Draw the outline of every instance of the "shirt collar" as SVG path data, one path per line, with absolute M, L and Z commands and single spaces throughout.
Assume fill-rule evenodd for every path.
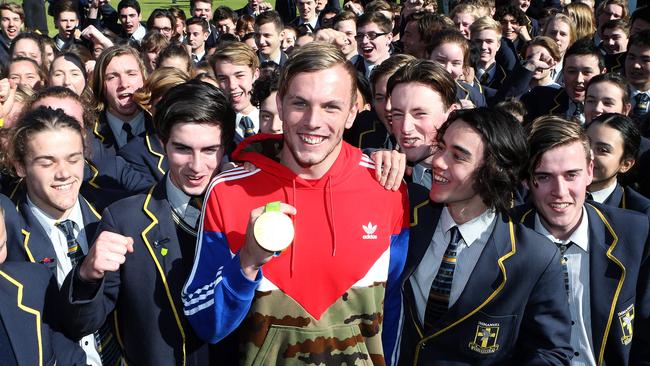
M 538 212 L 535 216 L 535 231 L 546 237 L 554 243 L 567 243 L 572 242 L 586 252 L 588 251 L 589 235 L 589 226 L 587 212 L 583 205 L 581 221 L 578 226 L 567 240 L 560 240 L 554 237 L 544 226 Z
M 610 185 L 610 186 L 600 190 L 596 191 L 590 192 L 592 196 L 593 200 L 599 203 L 602 203 L 613 193 L 617 186 L 617 182 L 613 182 L 615 183 Z
M 144 26 L 141 23 L 133 34 L 131 34 L 130 38 L 139 42 L 143 39 L 146 34 L 146 30 Z
M 167 197 L 170 204 L 172 208 L 180 217 L 184 217 L 191 197 L 184 192 L 173 184 L 171 180 L 170 174 L 168 174 L 166 178 L 166 185 Z
M 483 213 L 469 221 L 459 225 L 456 224 L 449 212 L 447 207 L 444 207 L 441 214 L 440 221 L 444 233 L 447 233 L 453 226 L 457 226 L 464 241 L 468 247 L 477 240 L 485 233 L 491 230 L 495 219 L 495 211 L 491 209 L 486 209 Z
M 630 99 L 633 100 L 635 96 L 641 93 L 643 93 L 649 96 L 650 96 L 650 90 L 644 91 L 642 92 L 630 86 L 629 85 L 629 89 Z
M 127 137 L 125 132 L 122 127 L 125 122 L 120 119 L 116 116 L 112 114 L 107 110 L 106 112 L 106 116 L 108 124 L 120 147 L 127 143 Z M 131 125 L 131 131 L 134 136 L 138 136 L 145 131 L 144 120 L 145 120 L 143 111 L 139 111 L 130 121 L 125 121 Z
M 62 220 L 57 219 L 53 218 L 34 204 L 27 194 L 27 203 L 32 213 L 45 231 L 47 233 L 48 237 L 52 235 L 52 231 L 56 224 Z M 78 230 L 82 230 L 84 228 L 83 217 L 79 201 L 79 197 L 74 205 L 67 218 L 75 223 Z

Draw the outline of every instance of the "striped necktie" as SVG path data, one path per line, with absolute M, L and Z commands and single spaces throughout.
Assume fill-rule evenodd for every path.
M 644 116 L 648 111 L 648 106 L 650 101 L 650 97 L 647 94 L 643 93 L 639 93 L 634 97 L 635 103 L 632 114 L 636 117 Z
M 462 237 L 456 225 L 449 230 L 450 240 L 442 259 L 440 266 L 432 284 L 429 295 L 425 312 L 424 323 L 425 333 L 433 329 L 433 325 L 449 309 L 449 300 L 457 257 L 457 250 Z
M 73 268 L 83 257 L 83 253 L 78 242 L 74 233 L 74 229 L 76 225 L 72 220 L 67 219 L 62 221 L 55 224 L 56 227 L 64 233 L 67 243 L 68 249 L 67 254 L 71 262 Z
M 121 364 L 121 350 L 117 341 L 113 334 L 112 323 L 112 316 L 109 316 L 105 322 L 94 335 L 95 341 L 97 345 L 96 349 L 100 355 L 103 365 L 113 366 Z M 76 225 L 72 220 L 66 219 L 54 225 L 63 232 L 66 238 L 68 249 L 68 253 L 73 267 L 83 259 L 84 255 L 74 233 L 74 229 Z
M 247 116 L 243 116 L 240 121 L 240 124 L 244 132 L 242 137 L 246 138 L 255 134 L 254 127 L 254 125 L 251 119 Z
M 558 247 L 562 256 L 561 261 L 561 263 L 563 270 L 565 288 L 568 296 L 569 294 L 570 296 L 570 291 L 568 271 L 567 262 L 568 260 L 565 254 L 568 249 L 573 243 L 573 242 L 564 243 L 560 242 L 555 243 Z

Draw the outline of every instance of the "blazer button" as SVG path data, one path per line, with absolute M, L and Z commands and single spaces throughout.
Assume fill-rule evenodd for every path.
M 426 342 L 424 343 L 422 343 L 420 347 L 422 348 L 420 349 L 424 349 L 426 346 Z

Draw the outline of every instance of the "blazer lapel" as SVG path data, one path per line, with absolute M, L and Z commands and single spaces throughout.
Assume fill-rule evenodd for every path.
M 460 296 L 436 325 L 433 330 L 433 336 L 437 335 L 451 329 L 483 308 L 503 289 L 507 280 L 507 264 L 505 260 L 515 253 L 514 230 L 514 223 L 507 217 L 498 214 L 492 234 L 488 240 L 465 287 Z
M 620 184 L 617 183 L 617 184 L 614 190 L 610 195 L 603 203 L 604 204 L 610 206 L 624 208 L 623 206 L 624 196 L 624 191 Z
M 591 294 L 590 298 L 593 348 L 598 365 L 602 362 L 607 340 L 607 332 L 611 326 L 620 289 L 623 284 L 625 273 L 625 269 L 622 263 L 617 257 L 617 247 L 621 245 L 616 234 L 605 216 L 594 206 L 586 204 L 589 221 L 589 247 L 590 269 L 590 288 Z
M 430 244 L 438 222 L 443 206 L 432 203 L 427 199 L 426 200 L 413 206 L 411 218 L 411 222 L 409 246 L 407 258 L 403 274 L 402 280 L 407 281 L 419 264 L 423 256 Z
M 79 195 L 80 206 L 82 214 L 84 225 L 84 229 L 86 237 L 86 243 L 81 242 L 79 243 L 85 256 L 88 254 L 88 246 L 91 241 L 94 240 L 101 215 L 97 211 L 83 196 Z
M 154 135 L 148 132 L 145 135 L 145 143 L 148 153 L 152 155 L 154 160 L 156 161 L 156 168 L 159 181 L 166 173 L 168 169 L 168 165 L 164 151 L 159 139 Z
M 47 234 L 36 217 L 32 213 L 27 202 L 24 192 L 18 202 L 17 206 L 26 223 L 26 228 L 22 230 L 23 238 L 23 247 L 30 261 L 43 264 L 56 274 L 56 254 L 54 250 L 53 245 Z
M 24 285 L 4 271 L 0 269 L 0 313 L 5 324 L 10 341 L 19 365 L 43 365 L 43 356 L 41 326 L 41 313 L 37 310 L 30 307 L 24 303 Z

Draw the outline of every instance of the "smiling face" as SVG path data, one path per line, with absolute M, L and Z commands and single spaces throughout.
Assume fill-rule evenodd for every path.
M 79 189 L 83 179 L 84 162 L 82 137 L 80 133 L 70 128 L 65 127 L 60 129 L 42 131 L 31 135 L 27 142 L 26 155 L 23 162 L 14 164 L 18 175 L 25 180 L 28 195 L 32 202 L 38 207 L 52 217 L 58 219 L 66 218 L 78 199 Z
M 587 159 L 586 153 L 581 143 L 579 141 L 559 146 L 544 152 L 541 157 L 538 165 L 534 170 L 532 180 L 529 185 L 532 193 L 535 206 L 546 229 L 557 239 L 564 240 L 571 235 L 580 222 L 587 186 L 591 183 L 593 176 L 593 162 Z
M 429 59 L 443 66 L 452 76 L 456 81 L 463 75 L 464 67 L 464 53 L 462 48 L 458 43 L 452 42 L 446 42 L 433 49 L 429 58 Z
M 224 155 L 224 149 L 221 143 L 221 127 L 215 124 L 201 123 L 177 123 L 171 129 L 169 139 L 165 145 L 165 149 L 169 163 L 169 171 L 171 182 L 189 196 L 203 195 L 212 177 L 218 172 L 218 168 Z
M 252 71 L 248 65 L 237 65 L 227 61 L 219 60 L 214 63 L 214 70 L 218 85 L 230 98 L 232 105 L 236 112 L 242 112 L 248 109 L 251 105 L 250 99 L 254 81 L 259 77 L 259 70 Z
M 594 155 L 593 183 L 588 187 L 592 191 L 600 190 L 609 187 L 617 181 L 616 177 L 620 173 L 624 173 L 630 170 L 634 163 L 634 159 L 624 159 L 624 140 L 623 136 L 618 130 L 607 125 L 598 123 L 590 126 L 586 132 L 590 139 Z
M 490 29 L 486 29 L 471 35 L 471 39 L 474 44 L 479 48 L 480 52 L 479 62 L 486 67 L 492 64 L 495 60 L 496 54 L 500 47 L 500 37 L 496 31 Z
M 590 84 L 587 90 L 584 107 L 585 121 L 587 125 L 595 118 L 606 113 L 618 113 L 627 115 L 631 107 L 628 102 L 627 106 L 623 101 L 624 91 L 614 84 L 609 82 L 600 82 Z
M 274 58 L 278 56 L 280 51 L 280 41 L 283 36 L 283 32 L 277 28 L 273 22 L 269 22 L 261 25 L 256 29 L 256 43 L 257 43 L 259 52 L 266 58 Z
M 303 21 L 308 21 L 313 19 L 316 15 L 316 2 L 313 0 L 298 0 L 297 4 L 298 12 L 300 16 Z
M 513 15 L 507 14 L 502 18 L 500 22 L 505 36 L 508 40 L 514 41 L 518 38 L 518 34 L 520 25 L 517 21 Z
M 619 28 L 608 28 L 603 30 L 602 35 L 603 47 L 607 54 L 616 54 L 624 52 L 627 50 L 628 41 L 629 41 L 628 37 L 624 30 Z
M 4 35 L 10 40 L 12 40 L 19 34 L 23 24 L 23 21 L 20 17 L 20 15 L 9 10 L 2 10 L 0 13 L 0 26 Z
M 466 39 L 470 39 L 470 28 L 471 24 L 476 20 L 473 15 L 469 13 L 457 13 L 452 19 L 457 28 Z
M 382 34 L 384 33 L 378 25 L 374 23 L 370 23 L 357 28 L 357 39 L 356 37 L 358 51 L 369 64 L 379 64 L 389 57 L 390 57 L 390 44 L 392 40 L 392 33 Z M 378 36 L 372 41 L 368 35 L 369 34 L 377 35 L 381 34 L 383 35 Z
M 420 83 L 410 82 L 408 83 L 401 83 L 394 86 L 390 96 L 391 110 L 392 131 L 396 138 L 402 152 L 406 154 L 406 159 L 412 163 L 426 159 L 432 154 L 436 140 L 437 131 L 447 118 L 453 107 L 445 108 L 441 95 L 430 87 Z
M 283 97 L 278 96 L 278 111 L 283 122 L 284 140 L 285 144 L 281 153 L 281 162 L 303 178 L 314 179 L 322 177 L 329 169 L 336 160 L 341 149 L 343 132 L 352 125 L 357 112 L 356 105 L 352 103 L 352 88 L 354 84 L 351 76 L 341 64 L 320 71 L 299 73 L 290 80 L 286 93 Z
M 586 86 L 593 76 L 601 73 L 599 65 L 599 61 L 597 57 L 593 55 L 573 55 L 564 59 L 563 75 L 566 93 L 572 101 L 584 101 L 585 99 Z
M 486 209 L 481 197 L 474 189 L 475 177 L 484 160 L 484 143 L 480 133 L 462 120 L 455 120 L 446 130 L 432 160 L 432 184 L 429 196 L 432 201 L 447 204 L 451 213 L 471 212 L 479 214 Z
M 113 58 L 109 63 L 105 70 L 104 77 L 104 86 L 105 102 L 107 103 L 109 112 L 123 120 L 129 120 L 139 109 L 133 99 L 134 92 L 143 86 L 143 76 L 137 60 L 131 55 L 121 55 Z
M 22 60 L 24 61 L 13 61 L 10 65 L 8 71 L 8 78 L 13 81 L 16 85 L 21 84 L 29 87 L 32 89 L 38 89 L 42 83 L 40 75 L 36 67 L 33 62 Z

